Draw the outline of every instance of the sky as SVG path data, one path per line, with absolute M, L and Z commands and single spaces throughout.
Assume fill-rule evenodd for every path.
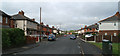
M 100 20 L 104 19 L 115 14 L 118 10 L 118 0 L 110 0 L 112 1 L 106 0 L 68 0 L 70 1 L 66 0 L 34 0 L 36 1 L 32 0 L 3 0 L 1 1 L 1 5 L 2 7 L 0 9 L 1 10 L 10 15 L 12 15 L 16 14 L 21 10 L 23 10 L 25 12 L 25 16 L 26 16 L 32 19 L 33 18 L 35 18 L 36 21 L 39 22 L 40 14 L 40 6 L 42 9 L 42 22 L 44 22 L 44 24 L 48 24 L 50 26 L 55 26 L 55 27 L 60 29 L 63 30 L 77 30 L 86 25 L 90 25 L 96 23 Z

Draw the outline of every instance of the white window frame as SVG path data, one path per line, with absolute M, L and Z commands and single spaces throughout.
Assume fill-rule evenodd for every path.
M 116 23 L 114 23 L 114 26 L 116 26 Z
M 9 18 L 5 17 L 6 21 L 5 19 L 5 22 L 8 23 L 8 19 Z
M 0 16 L 0 21 L 2 24 L 2 16 Z

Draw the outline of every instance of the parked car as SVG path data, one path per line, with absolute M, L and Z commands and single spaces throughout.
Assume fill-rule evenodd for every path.
M 48 36 L 44 34 L 42 35 L 41 35 L 43 39 L 46 39 Z
M 92 37 L 94 35 L 90 34 L 86 34 L 88 35 L 85 35 L 85 37 Z
M 56 40 L 56 38 L 54 34 L 50 34 L 48 37 L 48 41 L 51 40 Z
M 66 35 L 65 33 L 64 37 L 68 36 Z
M 74 35 L 69 35 L 70 39 L 76 39 L 76 36 Z

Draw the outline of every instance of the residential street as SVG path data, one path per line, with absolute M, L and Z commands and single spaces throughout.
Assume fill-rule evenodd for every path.
M 36 55 L 49 54 L 62 54 L 63 55 L 68 54 L 72 54 L 80 56 L 80 55 L 83 56 L 89 56 L 87 55 L 95 56 L 101 54 L 101 50 L 95 46 L 83 41 L 79 38 L 75 39 L 77 40 L 72 40 L 68 37 L 59 37 L 59 39 L 58 37 L 56 41 L 41 41 L 43 42 L 39 43 L 40 45 L 36 47 L 25 51 L 12 54 L 13 55 L 26 55 L 24 56 L 29 55 L 34 55 L 32 56 Z M 5 56 L 4 54 L 3 56 Z
M 40 43 L 40 46 L 37 47 L 23 52 L 17 53 L 20 54 L 81 54 L 81 51 L 78 43 L 77 40 L 70 40 L 69 37 L 61 37 L 59 38 L 55 41 L 49 41 L 44 43 Z

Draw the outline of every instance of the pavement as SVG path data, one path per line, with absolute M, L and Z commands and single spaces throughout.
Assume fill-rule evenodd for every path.
M 13 55 L 17 56 L 15 55 L 22 56 L 97 56 L 95 55 L 99 56 L 101 54 L 101 50 L 95 46 L 86 42 L 83 41 L 79 38 L 75 39 L 77 40 L 72 40 L 68 37 L 60 37 L 59 39 L 58 37 L 56 41 L 48 41 L 42 42 L 34 45 L 30 45 L 33 47 L 26 50 L 18 52 L 15 52 L 8 56 L 15 56 Z M 28 48 L 26 47 L 28 46 L 24 47 L 24 48 Z M 7 55 L 3 55 L 1 56 L 5 56 Z M 20 50 L 19 48 L 18 50 Z
M 6 50 L 2 50 L 2 54 L 9 54 L 16 53 L 28 50 L 32 48 L 34 48 L 40 45 L 40 43 L 35 43 L 37 44 L 30 44 L 23 46 L 19 47 Z
M 87 42 L 82 39 L 78 38 L 80 39 L 79 42 L 81 48 L 84 55 L 85 56 L 101 56 L 102 52 L 102 50 L 94 45 L 91 44 Z

